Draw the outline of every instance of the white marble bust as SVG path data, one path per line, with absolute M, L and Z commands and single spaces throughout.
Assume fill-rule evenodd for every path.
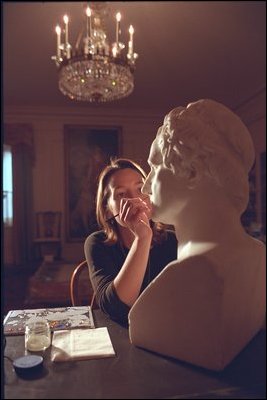
M 265 263 L 265 245 L 247 234 L 240 223 L 240 217 L 246 208 L 249 194 L 248 175 L 254 161 L 254 148 L 250 133 L 237 115 L 223 105 L 212 100 L 206 99 L 191 103 L 186 107 L 177 107 L 168 113 L 151 146 L 148 162 L 151 169 L 142 191 L 149 194 L 152 204 L 152 220 L 174 225 L 177 238 L 179 243 L 177 260 L 169 264 L 141 295 L 134 304 L 129 314 L 129 333 L 131 342 L 137 346 L 212 370 L 223 370 L 248 343 L 263 326 L 265 315 L 266 294 Z

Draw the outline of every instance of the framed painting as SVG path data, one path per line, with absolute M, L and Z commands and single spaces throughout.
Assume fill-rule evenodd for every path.
M 111 158 L 120 156 L 121 150 L 121 127 L 99 127 L 79 125 L 64 125 L 65 170 L 66 196 L 66 219 L 66 238 L 68 242 L 79 242 L 84 241 L 89 234 L 98 229 L 96 218 L 96 197 L 98 176 L 103 168 L 109 163 Z

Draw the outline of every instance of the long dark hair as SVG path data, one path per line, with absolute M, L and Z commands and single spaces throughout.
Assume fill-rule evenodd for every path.
M 112 175 L 116 172 L 120 170 L 127 169 L 132 169 L 139 173 L 146 180 L 146 174 L 144 170 L 135 162 L 129 159 L 125 158 L 118 158 L 111 160 L 110 164 L 105 167 L 100 174 L 98 180 L 98 187 L 96 199 L 96 213 L 97 221 L 99 225 L 104 231 L 107 237 L 105 242 L 109 244 L 115 244 L 119 239 L 119 232 L 117 223 L 115 218 L 109 218 L 108 213 L 108 209 L 107 204 L 110 193 L 108 187 L 109 182 Z M 165 234 L 165 230 L 163 224 L 159 223 L 155 223 L 151 221 L 150 223 L 153 231 L 153 237 L 152 242 L 160 242 Z

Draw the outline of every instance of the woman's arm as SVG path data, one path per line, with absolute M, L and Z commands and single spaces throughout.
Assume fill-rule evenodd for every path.
M 113 282 L 124 261 L 124 258 L 117 245 L 112 245 L 110 246 L 104 243 L 105 237 L 104 232 L 96 232 L 90 235 L 89 235 L 84 244 L 84 250 L 89 269 L 89 274 L 92 286 L 96 297 L 96 301 L 101 310 L 111 318 L 121 322 L 126 322 L 128 317 L 129 307 L 120 300 L 114 287 Z
M 114 280 L 114 286 L 118 296 L 124 303 L 131 307 L 139 295 L 148 262 L 150 248 L 152 237 L 152 230 L 150 226 L 148 217 L 149 213 L 149 208 L 143 200 L 139 198 L 133 198 L 129 199 L 123 198 L 120 205 L 120 212 L 118 218 L 120 222 L 119 228 L 124 239 L 131 238 L 132 243 L 129 252 L 121 269 Z
M 149 256 L 149 252 L 151 243 L 151 239 L 148 235 L 148 237 L 143 239 L 135 238 L 130 249 L 128 254 L 122 267 L 118 274 L 114 280 L 114 286 L 118 296 L 124 303 L 131 307 L 139 295 L 144 276 L 145 274 Z

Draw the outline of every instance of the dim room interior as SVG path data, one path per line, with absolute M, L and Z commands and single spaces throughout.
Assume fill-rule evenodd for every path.
M 266 13 L 266 3 L 262 1 L 198 2 L 166 1 L 152 2 L 92 2 L 91 9 L 105 17 L 105 29 L 110 48 L 101 30 L 94 43 L 91 39 L 93 17 L 85 2 L 2 2 L 3 21 L 2 36 L 3 62 L 2 74 L 3 122 L 2 126 L 3 160 L 3 246 L 2 285 L 3 313 L 21 308 L 54 307 L 71 305 L 69 287 L 71 274 L 77 265 L 84 261 L 84 243 L 87 236 L 98 228 L 95 216 L 95 195 L 99 171 L 112 155 L 134 159 L 148 172 L 147 160 L 151 143 L 166 114 L 173 108 L 201 99 L 208 98 L 224 104 L 238 115 L 250 131 L 255 148 L 255 161 L 249 177 L 250 197 L 247 209 L 242 216 L 242 224 L 249 234 L 266 243 Z M 84 270 L 82 280 L 82 304 L 88 304 L 94 294 L 89 284 L 88 271 Z M 87 63 L 95 57 L 102 61 L 107 53 L 112 54 L 110 65 L 103 62 L 99 68 Z M 99 76 L 104 74 L 104 83 L 99 90 Z M 75 67 L 69 62 L 72 58 L 82 63 Z M 116 73 L 121 73 L 123 77 L 117 80 Z

